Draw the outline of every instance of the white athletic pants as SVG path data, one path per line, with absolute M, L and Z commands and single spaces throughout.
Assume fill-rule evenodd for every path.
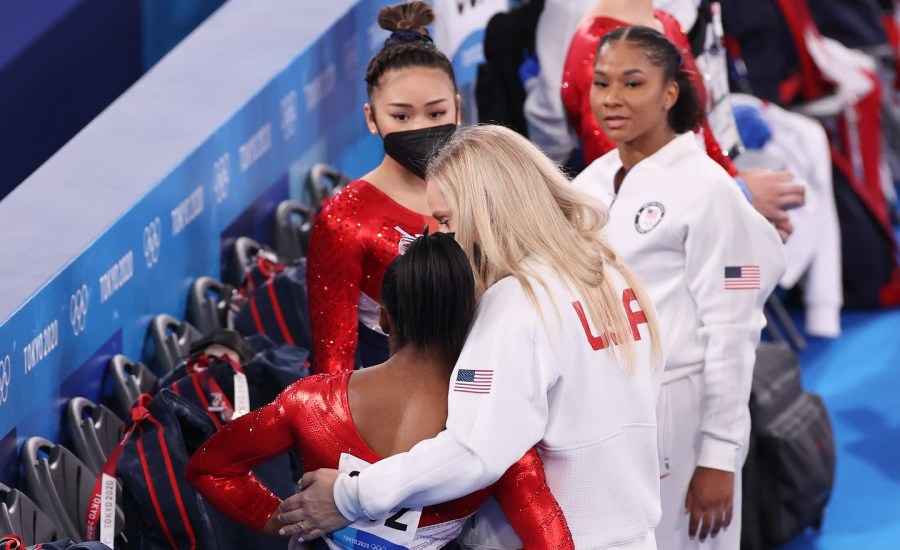
M 690 516 L 685 513 L 685 500 L 687 489 L 697 463 L 701 443 L 700 424 L 703 381 L 701 371 L 662 385 L 657 405 L 657 414 L 659 429 L 660 479 L 662 515 L 660 522 L 655 531 L 659 550 L 738 550 L 740 546 L 741 506 L 741 467 L 746 457 L 746 443 L 735 472 L 735 480 L 733 518 L 730 526 L 715 537 L 708 537 L 702 544 L 697 537 L 690 539 L 688 533 Z

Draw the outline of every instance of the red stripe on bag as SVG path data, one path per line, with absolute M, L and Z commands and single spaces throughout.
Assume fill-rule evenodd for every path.
M 294 346 L 294 341 L 288 329 L 275 293 L 274 280 L 269 282 L 268 288 L 268 292 L 274 314 L 286 343 Z
M 186 528 L 191 544 L 191 550 L 196 549 L 196 538 L 184 507 L 183 500 L 178 488 L 176 476 L 171 461 L 166 442 L 163 435 L 163 426 L 153 417 L 149 415 L 148 420 L 153 423 L 158 427 L 157 434 L 163 455 L 168 476 L 175 496 L 178 509 Z
M 145 480 L 146 481 L 152 505 L 165 535 L 174 550 L 178 548 L 168 528 L 168 525 L 162 513 L 160 506 L 153 484 L 151 475 L 147 464 L 142 441 L 138 438 L 137 445 L 138 455 L 140 460 Z
M 262 323 L 256 303 L 254 295 L 255 287 L 251 279 L 248 276 L 248 294 L 247 294 L 251 312 L 251 314 L 259 334 L 266 334 L 265 329 Z

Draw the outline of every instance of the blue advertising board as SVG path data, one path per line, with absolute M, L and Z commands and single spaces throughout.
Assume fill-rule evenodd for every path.
M 383 1 L 361 0 L 334 22 L 333 26 L 278 73 L 263 88 L 179 164 L 0 325 L 0 482 L 15 484 L 16 449 L 27 436 L 39 435 L 65 443 L 61 409 L 67 399 L 78 394 L 100 402 L 110 396 L 104 368 L 111 355 L 121 352 L 135 359 L 148 359 L 147 334 L 150 319 L 161 312 L 183 318 L 188 287 L 201 275 L 220 276 L 222 238 L 238 229 L 262 241 L 268 237 L 264 220 L 280 199 L 299 196 L 308 168 L 323 161 L 355 177 L 381 162 L 383 151 L 380 140 L 367 132 L 361 109 L 367 98 L 363 78 L 365 64 L 381 46 L 387 34 L 374 23 Z M 474 80 L 474 70 L 459 72 Z

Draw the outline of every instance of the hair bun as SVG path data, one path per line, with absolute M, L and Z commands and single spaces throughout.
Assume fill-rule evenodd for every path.
M 429 36 L 425 27 L 433 22 L 435 18 L 434 12 L 430 4 L 420 0 L 401 3 L 383 7 L 379 13 L 378 22 L 383 29 L 393 32 L 404 30 L 409 30 L 425 36 Z
M 381 27 L 391 32 L 390 36 L 384 43 L 384 47 L 372 57 L 366 68 L 365 77 L 368 95 L 371 99 L 373 91 L 378 88 L 381 77 L 388 70 L 415 67 L 435 68 L 445 73 L 456 91 L 455 77 L 452 63 L 435 45 L 426 27 L 435 21 L 434 11 L 430 5 L 419 0 L 382 7 L 378 17 L 378 22 Z

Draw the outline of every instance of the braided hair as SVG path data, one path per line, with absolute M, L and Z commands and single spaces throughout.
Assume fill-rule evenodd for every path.
M 675 81 L 679 88 L 678 98 L 668 113 L 668 124 L 675 133 L 682 133 L 696 129 L 702 121 L 704 112 L 698 93 L 691 80 L 689 72 L 685 67 L 683 58 L 676 47 L 662 34 L 652 28 L 641 26 L 619 28 L 604 35 L 598 47 L 598 54 L 604 45 L 624 41 L 640 47 L 650 63 L 663 69 L 666 82 Z
M 439 69 L 446 73 L 456 91 L 455 74 L 450 60 L 434 45 L 426 27 L 434 21 L 435 17 L 432 7 L 425 2 L 418 0 L 383 7 L 378 16 L 378 24 L 384 29 L 392 32 L 391 36 L 386 40 L 382 49 L 370 60 L 365 73 L 365 80 L 367 84 L 367 92 L 370 99 L 382 76 L 389 70 L 410 67 L 422 67 Z

